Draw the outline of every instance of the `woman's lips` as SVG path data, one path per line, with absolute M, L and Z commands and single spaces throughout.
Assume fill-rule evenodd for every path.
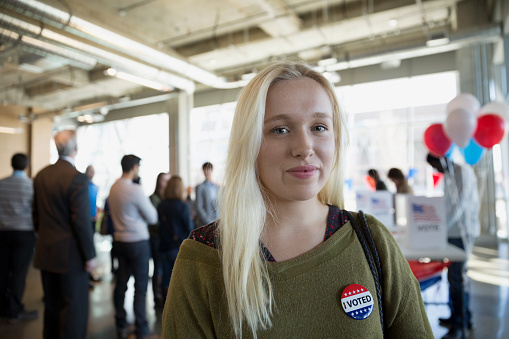
M 287 172 L 291 175 L 298 178 L 304 179 L 311 178 L 317 171 L 317 167 L 313 165 L 308 165 L 306 166 L 300 166 L 289 169 Z

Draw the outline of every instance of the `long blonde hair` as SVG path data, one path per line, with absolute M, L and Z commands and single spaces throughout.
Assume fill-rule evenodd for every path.
M 268 213 L 274 213 L 269 203 L 256 170 L 256 163 L 262 140 L 262 131 L 267 93 L 271 85 L 276 82 L 307 77 L 317 81 L 329 95 L 333 107 L 333 125 L 336 147 L 331 173 L 325 186 L 318 194 L 318 199 L 325 204 L 331 204 L 343 208 L 343 177 L 342 168 L 344 129 L 344 119 L 333 87 L 323 75 L 303 63 L 285 62 L 271 65 L 262 71 L 244 88 L 239 97 L 232 126 L 223 184 L 219 195 L 220 219 L 219 226 L 223 272 L 230 317 L 235 334 L 241 337 L 243 322 L 247 324 L 256 339 L 257 330 L 270 328 L 272 311 L 274 307 L 273 292 L 265 261 L 261 257 L 259 241 Z

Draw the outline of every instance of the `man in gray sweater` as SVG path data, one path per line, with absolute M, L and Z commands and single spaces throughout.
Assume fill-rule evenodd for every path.
M 144 338 L 149 336 L 148 324 L 146 318 L 146 295 L 148 282 L 150 250 L 148 224 L 155 224 L 158 219 L 157 211 L 143 191 L 140 185 L 133 183 L 133 179 L 137 177 L 141 159 L 134 155 L 125 155 L 121 161 L 123 174 L 121 178 L 112 186 L 108 200 L 114 227 L 114 241 L 113 245 L 117 256 L 119 265 L 116 277 L 117 281 L 114 293 L 115 315 L 118 338 L 127 338 L 129 334 L 127 326 L 126 313 L 124 306 L 125 294 L 129 278 L 132 274 L 135 280 L 134 309 L 136 328 L 136 338 Z

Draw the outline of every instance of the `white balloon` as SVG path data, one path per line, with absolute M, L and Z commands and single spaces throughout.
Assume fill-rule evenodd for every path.
M 487 114 L 495 114 L 503 118 L 506 123 L 509 123 L 509 105 L 505 102 L 490 102 L 481 108 L 479 115 L 480 116 Z
M 454 142 L 460 147 L 463 148 L 467 146 L 475 131 L 477 126 L 477 120 L 475 114 L 468 110 L 462 108 L 451 111 L 447 117 L 443 125 L 445 134 Z
M 481 106 L 479 101 L 476 97 L 471 94 L 466 93 L 462 93 L 457 96 L 448 103 L 446 107 L 446 113 L 448 114 L 458 109 L 463 109 L 469 111 L 476 116 Z

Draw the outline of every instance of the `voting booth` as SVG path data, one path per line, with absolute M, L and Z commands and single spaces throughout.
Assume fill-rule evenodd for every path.
M 395 198 L 396 216 L 396 224 L 402 228 L 401 240 L 403 245 L 411 249 L 445 249 L 447 246 L 447 235 L 445 202 L 443 197 L 425 197 L 401 194 L 397 194 Z
M 365 212 L 372 215 L 380 221 L 386 226 L 390 228 L 394 227 L 394 209 L 393 194 L 387 191 L 378 191 L 374 192 L 368 191 L 360 191 L 356 193 L 356 201 L 357 209 Z

